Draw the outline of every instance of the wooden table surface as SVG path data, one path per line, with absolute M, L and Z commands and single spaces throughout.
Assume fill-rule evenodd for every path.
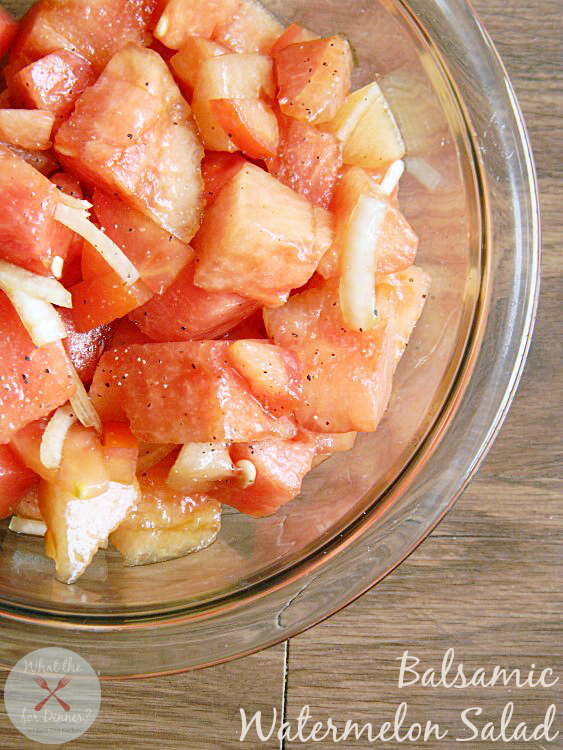
M 349 719 L 379 727 L 386 720 L 392 720 L 401 701 L 409 704 L 405 726 L 430 719 L 450 734 L 442 741 L 370 743 L 366 736 L 338 744 L 342 747 L 415 747 L 452 749 L 455 736 L 468 736 L 459 717 L 465 708 L 481 706 L 484 714 L 476 722 L 494 721 L 498 732 L 502 710 L 509 701 L 515 702 L 512 726 L 523 720 L 532 728 L 542 721 L 550 703 L 558 704 L 560 737 L 552 743 L 471 741 L 465 745 L 473 750 L 489 748 L 563 748 L 561 680 L 554 688 L 479 687 L 462 690 L 413 686 L 398 689 L 398 658 L 407 650 L 421 659 L 420 668 L 439 668 L 447 648 L 454 647 L 456 664 L 462 660 L 469 674 L 481 666 L 490 671 L 496 665 L 527 672 L 532 664 L 562 673 L 561 600 L 562 589 L 561 420 L 561 348 L 560 323 L 563 265 L 563 209 L 562 176 L 563 62 L 560 40 L 562 0 L 478 0 L 475 4 L 503 56 L 525 114 L 536 156 L 542 199 L 544 234 L 543 286 L 535 337 L 522 384 L 500 435 L 481 470 L 445 521 L 401 567 L 357 602 L 313 630 L 275 648 L 217 668 L 171 677 L 102 685 L 102 705 L 96 721 L 86 734 L 73 742 L 73 748 L 116 748 L 120 740 L 136 750 L 159 748 L 228 749 L 240 746 L 241 706 L 249 717 L 259 710 L 270 722 L 273 708 L 294 722 L 305 703 L 315 720 L 343 725 Z M 8 749 L 37 746 L 18 733 L 4 714 L 0 714 L 1 747 Z M 253 730 L 241 746 L 294 749 L 300 741 L 259 741 Z M 328 740 L 307 745 L 326 749 L 334 744 Z

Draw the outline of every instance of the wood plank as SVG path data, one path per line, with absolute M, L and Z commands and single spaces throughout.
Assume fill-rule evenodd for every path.
M 398 705 L 404 700 L 409 706 L 405 726 L 430 719 L 449 731 L 450 742 L 434 740 L 422 745 L 430 750 L 453 746 L 453 738 L 465 736 L 460 712 L 473 706 L 482 706 L 486 720 L 498 722 L 504 706 L 513 699 L 516 717 L 535 726 L 541 722 L 549 705 L 562 697 L 560 689 L 474 688 L 462 690 L 413 686 L 398 689 L 398 659 L 405 650 L 421 659 L 421 669 L 438 669 L 448 648 L 455 648 L 456 664 L 463 661 L 468 676 L 481 666 L 490 674 L 495 665 L 528 671 L 533 662 L 540 668 L 551 667 L 560 675 L 563 663 L 560 635 L 561 578 L 555 572 L 561 561 L 561 544 L 509 539 L 435 538 L 430 538 L 410 560 L 372 592 L 324 624 L 290 642 L 287 717 L 294 724 L 304 704 L 310 705 L 314 721 L 326 722 L 329 716 L 340 727 L 349 719 L 379 727 L 385 721 L 392 721 Z M 491 742 L 470 742 L 472 750 L 490 750 Z M 348 747 L 373 747 L 365 737 Z M 300 746 L 300 742 L 286 742 L 287 750 Z
M 396 658 L 406 649 L 420 658 L 423 666 L 438 668 L 446 649 L 453 646 L 469 672 L 479 667 L 529 668 L 530 664 L 562 670 L 561 624 L 561 468 L 560 384 L 561 342 L 556 322 L 561 308 L 563 218 L 561 212 L 561 112 L 563 108 L 563 68 L 559 35 L 561 0 L 538 0 L 532 5 L 501 0 L 479 0 L 475 3 L 503 56 L 525 112 L 539 171 L 544 227 L 544 281 L 535 339 L 519 394 L 491 454 L 455 509 L 414 555 L 376 589 L 326 623 L 290 642 L 287 714 L 292 720 L 307 703 L 315 719 L 371 721 L 376 727 L 392 716 L 401 699 L 409 702 L 408 722 L 434 720 L 453 737 L 462 730 L 460 711 L 481 704 L 488 719 L 497 721 L 503 706 L 513 698 L 518 719 L 533 725 L 541 720 L 549 703 L 561 698 L 561 690 L 498 688 L 458 690 L 414 686 L 398 690 Z M 278 743 L 238 742 L 240 705 L 249 715 L 260 709 L 265 718 L 283 704 L 284 646 L 245 659 L 198 673 L 140 681 L 103 684 L 100 716 L 87 734 L 72 743 L 74 748 L 114 749 L 122 739 L 138 750 L 153 748 L 227 749 L 240 746 L 278 748 Z M 0 712 L 1 747 L 11 750 L 38 746 L 20 735 Z M 494 747 L 518 750 L 537 745 L 496 742 Z M 453 741 L 419 744 L 429 750 L 453 747 Z M 339 744 L 348 748 L 378 746 L 361 740 Z M 471 750 L 490 750 L 491 743 L 471 743 Z M 18 0 L 8 0 L 7 7 L 22 7 Z M 295 742 L 285 742 L 286 750 L 301 746 Z M 328 742 L 314 746 L 332 747 Z
M 513 699 L 516 721 L 540 724 L 550 703 L 562 700 L 561 683 L 549 689 L 472 688 L 465 690 L 411 686 L 398 690 L 398 658 L 406 649 L 421 659 L 421 666 L 438 669 L 446 649 L 453 647 L 469 673 L 482 666 L 489 671 L 496 665 L 527 670 L 531 664 L 563 670 L 561 635 L 562 571 L 561 371 L 562 354 L 560 330 L 562 258 L 560 248 L 563 226 L 561 211 L 561 113 L 563 109 L 563 58 L 555 30 L 560 24 L 560 2 L 547 0 L 528 6 L 499 0 L 475 2 L 503 57 L 524 110 L 535 151 L 542 199 L 544 234 L 543 287 L 534 341 L 521 388 L 494 449 L 454 510 L 415 554 L 376 589 L 327 622 L 290 643 L 287 717 L 294 721 L 304 704 L 310 704 L 314 720 L 326 721 L 329 716 L 341 725 L 348 719 L 373 723 L 374 729 L 392 718 L 400 701 L 409 703 L 406 724 L 431 719 L 450 733 L 448 739 L 419 744 L 429 750 L 453 746 L 453 737 L 465 735 L 460 712 L 474 705 L 483 707 L 484 719 L 499 722 L 503 707 Z M 540 743 L 496 743 L 494 747 L 540 747 Z M 471 750 L 490 750 L 491 742 L 471 741 Z M 343 746 L 374 747 L 365 738 Z M 300 746 L 296 741 L 285 743 L 287 750 Z
M 102 701 L 97 719 L 88 731 L 69 745 L 76 749 L 116 750 L 119 739 L 125 740 L 133 750 L 152 750 L 165 747 L 171 750 L 230 750 L 240 746 L 237 732 L 240 727 L 240 706 L 251 716 L 256 711 L 269 712 L 274 705 L 281 711 L 283 685 L 285 648 L 283 644 L 263 652 L 211 669 L 173 676 L 139 680 L 102 683 Z M 0 713 L 0 734 L 2 750 L 19 750 L 30 747 L 37 748 L 37 743 L 24 737 L 15 728 L 2 709 Z M 0 672 L 0 682 L 2 689 L 6 678 Z

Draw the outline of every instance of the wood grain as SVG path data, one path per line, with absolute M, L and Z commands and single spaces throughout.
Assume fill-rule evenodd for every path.
M 548 705 L 562 701 L 561 683 L 550 689 L 508 689 L 503 687 L 460 690 L 414 686 L 398 689 L 398 659 L 406 649 L 421 659 L 421 667 L 439 669 L 445 651 L 452 646 L 469 673 L 482 666 L 490 671 L 495 665 L 528 670 L 531 664 L 563 672 L 561 609 L 563 585 L 562 555 L 561 366 L 561 296 L 563 221 L 561 211 L 563 84 L 563 58 L 555 29 L 560 27 L 561 3 L 544 0 L 531 5 L 497 0 L 475 2 L 503 57 L 525 114 L 537 162 L 542 202 L 544 235 L 543 284 L 535 337 L 520 390 L 501 433 L 486 462 L 453 511 L 411 558 L 372 592 L 324 624 L 290 642 L 287 717 L 294 721 L 304 704 L 311 706 L 312 721 L 332 719 L 342 726 L 348 718 L 378 727 L 386 720 L 392 720 L 398 703 L 405 700 L 409 706 L 406 724 L 430 719 L 449 731 L 449 738 L 471 734 L 461 723 L 461 711 L 474 705 L 484 708 L 479 726 L 489 719 L 499 725 L 502 709 L 511 699 L 515 705 L 515 722 L 526 721 L 532 727 L 543 721 Z M 495 742 L 494 748 L 539 748 L 539 743 Z M 455 746 L 447 739 L 417 745 L 431 750 Z M 466 744 L 474 750 L 490 750 L 492 743 L 475 740 Z M 364 738 L 345 747 L 374 747 Z M 299 742 L 285 742 L 287 750 L 300 746 Z M 550 747 L 561 747 L 561 735 Z M 334 746 L 327 741 L 317 747 Z
M 315 720 L 372 722 L 375 727 L 392 718 L 399 702 L 408 701 L 408 723 L 432 719 L 453 737 L 462 734 L 461 710 L 480 705 L 487 719 L 497 721 L 506 702 L 514 699 L 516 720 L 539 724 L 549 703 L 562 700 L 560 685 L 551 689 L 494 688 L 459 690 L 414 686 L 398 690 L 398 657 L 406 650 L 420 658 L 422 666 L 438 669 L 446 649 L 452 646 L 469 673 L 480 667 L 502 666 L 527 670 L 532 663 L 562 671 L 561 606 L 562 597 L 561 370 L 562 357 L 560 331 L 563 223 L 562 164 L 563 62 L 559 37 L 561 0 L 537 0 L 533 5 L 509 0 L 480 0 L 474 3 L 500 49 L 525 113 L 538 164 L 544 225 L 544 262 L 543 287 L 535 338 L 521 388 L 498 440 L 483 467 L 453 511 L 416 553 L 373 591 L 325 623 L 292 640 L 287 653 L 283 645 L 240 661 L 202 672 L 138 682 L 103 684 L 100 715 L 90 730 L 73 744 L 73 748 L 115 749 L 121 739 L 137 750 L 157 748 L 238 748 L 239 708 L 269 716 L 273 707 L 281 710 L 285 690 L 287 717 L 293 720 L 307 703 Z M 37 746 L 18 734 L 4 714 L 0 714 L 1 746 L 7 750 Z M 452 748 L 458 744 L 445 740 L 425 743 L 404 743 L 401 747 Z M 521 750 L 539 747 L 539 743 L 494 743 L 494 747 Z M 253 735 L 242 746 L 279 748 L 277 740 L 262 744 Z M 340 743 L 339 747 L 375 747 L 364 739 Z M 470 742 L 471 750 L 491 750 L 491 742 Z M 288 741 L 282 746 L 291 750 L 301 743 Z M 329 741 L 313 745 L 322 749 L 334 746 Z M 288 680 L 284 681 L 286 655 L 288 659 Z

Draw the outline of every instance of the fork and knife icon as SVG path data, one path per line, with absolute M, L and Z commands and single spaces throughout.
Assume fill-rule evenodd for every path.
M 72 678 L 71 674 L 67 674 L 60 679 L 54 690 L 50 689 L 45 679 L 39 675 L 35 674 L 33 678 L 38 685 L 49 692 L 48 696 L 35 706 L 35 711 L 41 710 L 42 708 L 51 697 L 55 698 L 65 711 L 70 711 L 70 706 L 56 695 L 54 694 L 58 691 L 61 690 L 69 683 Z

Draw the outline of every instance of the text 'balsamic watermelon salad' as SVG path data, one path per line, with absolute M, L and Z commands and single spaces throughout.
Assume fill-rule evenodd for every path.
M 5 87 L 0 93 L 0 517 L 11 516 L 10 530 L 44 536 L 46 554 L 55 561 L 57 579 L 70 584 L 83 574 L 98 549 L 110 542 L 131 566 L 171 559 L 207 547 L 219 534 L 223 504 L 255 517 L 272 514 L 299 494 L 304 475 L 334 452 L 351 450 L 358 432 L 374 432 L 389 402 L 394 373 L 424 306 L 431 278 L 414 264 L 418 238 L 398 206 L 398 184 L 404 170 L 405 144 L 378 82 L 351 92 L 353 56 L 348 40 L 337 34 L 324 39 L 295 23 L 285 28 L 255 0 L 39 0 L 19 23 L 0 8 L 0 56 Z

